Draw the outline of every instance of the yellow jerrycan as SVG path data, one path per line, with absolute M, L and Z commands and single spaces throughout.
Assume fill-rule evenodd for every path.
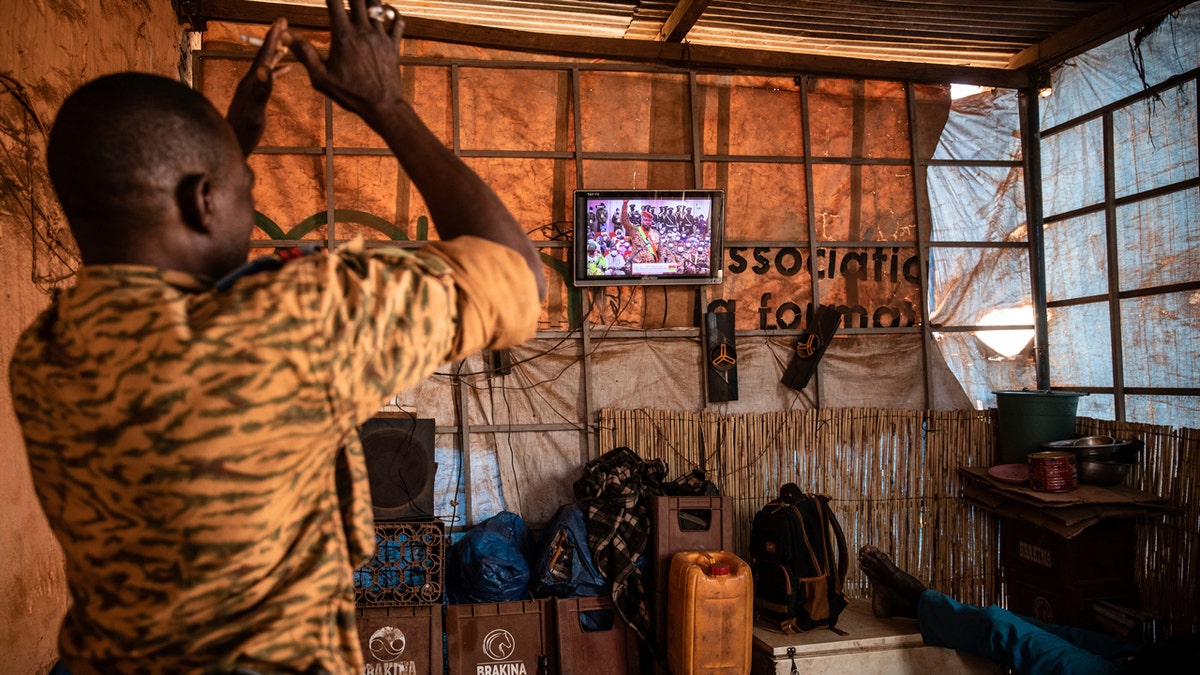
M 753 590 L 751 570 L 745 562 L 732 553 L 721 551 L 687 551 L 676 553 L 671 560 L 668 591 L 667 642 L 668 664 L 673 675 L 747 675 L 751 666 L 753 615 Z

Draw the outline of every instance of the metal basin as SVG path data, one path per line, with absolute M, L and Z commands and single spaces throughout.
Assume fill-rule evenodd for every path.
M 1135 461 L 1137 455 L 1144 447 L 1144 443 L 1139 440 L 1120 440 L 1107 436 L 1092 436 L 1078 439 L 1059 440 L 1042 444 L 1046 450 L 1075 452 L 1078 460 L 1108 461 L 1129 463 Z
M 1110 486 L 1120 484 L 1128 474 L 1132 464 L 1127 462 L 1090 460 L 1080 458 L 1076 461 L 1080 483 L 1101 486 Z

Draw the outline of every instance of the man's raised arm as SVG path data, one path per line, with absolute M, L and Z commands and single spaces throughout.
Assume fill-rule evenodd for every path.
M 330 21 L 331 49 L 325 58 L 308 42 L 296 34 L 289 35 L 293 53 L 308 72 L 314 87 L 350 112 L 357 114 L 383 138 L 423 197 L 440 237 L 447 240 L 466 235 L 481 237 L 513 249 L 525 258 L 537 283 L 540 298 L 545 298 L 546 286 L 540 255 L 499 197 L 427 128 L 403 96 L 399 67 L 399 47 L 403 31 L 403 20 L 397 16 L 389 27 L 386 21 L 371 18 L 380 15 L 378 0 L 351 0 L 348 13 L 340 0 L 327 0 Z

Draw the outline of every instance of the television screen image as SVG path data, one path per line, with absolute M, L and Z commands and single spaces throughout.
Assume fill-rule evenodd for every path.
M 724 192 L 717 190 L 610 190 L 584 191 L 575 192 L 574 251 L 574 281 L 576 286 L 686 284 L 721 283 Z

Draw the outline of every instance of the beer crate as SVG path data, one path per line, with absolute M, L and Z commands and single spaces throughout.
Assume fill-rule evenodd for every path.
M 602 672 L 612 675 L 638 674 L 637 636 L 618 613 L 610 597 L 585 597 L 555 600 L 555 614 L 559 669 L 563 675 Z
M 675 497 L 655 496 L 652 522 L 653 538 L 653 567 L 650 589 L 666 593 L 671 559 L 675 553 L 682 551 L 731 551 L 733 547 L 733 506 L 731 497 L 681 496 Z
M 363 675 L 428 675 L 442 672 L 444 666 L 442 633 L 442 607 L 437 605 L 391 607 L 361 607 L 356 610 L 358 632 L 364 660 Z
M 354 580 L 356 605 L 360 607 L 386 607 L 441 604 L 444 587 L 445 538 L 444 526 L 440 521 L 376 522 L 376 552 L 366 564 L 355 571 Z
M 445 627 L 450 674 L 479 675 L 537 674 L 540 657 L 545 657 L 548 673 L 557 673 L 557 659 L 553 607 L 551 599 L 523 601 L 450 605 L 446 608 Z

